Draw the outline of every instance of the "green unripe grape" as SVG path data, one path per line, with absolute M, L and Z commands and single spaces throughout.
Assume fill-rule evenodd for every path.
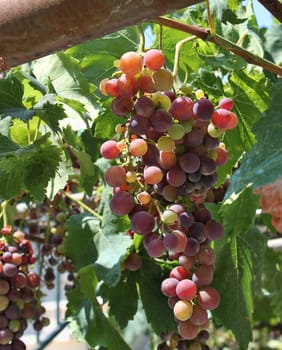
M 208 128 L 208 134 L 212 137 L 219 137 L 223 134 L 223 130 L 215 127 L 212 123 L 209 123 Z
M 177 214 L 174 211 L 170 210 L 165 210 L 162 215 L 163 221 L 165 224 L 170 225 L 171 225 L 177 222 L 178 218 Z
M 9 301 L 8 297 L 6 296 L 0 296 L 0 312 L 4 311 L 8 307 Z
M 8 328 L 14 333 L 18 332 L 20 330 L 21 324 L 20 326 L 20 321 L 15 319 L 16 320 L 10 320 L 8 324 Z
M 158 109 L 162 109 L 166 111 L 170 111 L 169 110 L 171 106 L 171 102 L 170 98 L 166 95 L 160 92 L 157 92 L 152 94 L 152 100 L 155 108 Z
M 167 136 L 162 136 L 158 139 L 157 143 L 157 147 L 158 145 L 159 150 L 164 151 L 170 151 L 174 150 L 175 146 L 175 142 L 174 141 L 171 137 Z
M 167 131 L 169 136 L 174 140 L 180 140 L 185 134 L 185 130 L 183 126 L 184 125 L 178 124 L 173 124 Z
M 193 91 L 193 87 L 192 85 L 187 83 L 188 84 L 182 84 L 180 88 L 181 91 L 186 95 L 191 95 Z
M 182 127 L 183 126 L 185 133 L 189 133 L 192 129 L 194 124 L 194 120 L 190 119 L 192 120 L 189 120 L 181 122 Z

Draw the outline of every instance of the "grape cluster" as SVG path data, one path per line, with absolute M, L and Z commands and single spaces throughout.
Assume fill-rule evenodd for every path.
M 223 227 L 212 219 L 211 215 L 204 205 L 208 191 L 212 189 L 217 181 L 217 167 L 227 163 L 228 153 L 219 138 L 225 131 L 234 128 L 238 121 L 237 116 L 232 112 L 233 102 L 230 98 L 223 98 L 216 109 L 202 90 L 191 91 L 189 96 L 184 94 L 185 88 L 178 92 L 173 89 L 173 77 L 170 71 L 164 68 L 165 59 L 161 50 L 151 49 L 142 56 L 134 52 L 125 53 L 120 59 L 119 64 L 120 71 L 115 73 L 115 78 L 105 79 L 100 84 L 100 93 L 113 97 L 111 108 L 113 113 L 123 121 L 117 125 L 115 138 L 105 141 L 100 148 L 101 156 L 113 162 L 105 173 L 105 182 L 114 189 L 110 204 L 111 211 L 118 216 L 128 215 L 130 222 L 130 234 L 143 235 L 143 244 L 149 256 L 153 258 L 166 259 L 179 262 L 171 271 L 169 277 L 162 282 L 161 292 L 168 297 L 168 302 L 178 323 L 178 332 L 182 340 L 191 340 L 197 338 L 200 330 L 208 327 L 208 310 L 214 310 L 219 304 L 220 298 L 217 291 L 209 286 L 213 279 L 215 255 L 210 245 L 210 241 L 219 239 L 223 234 Z M 133 252 L 125 261 L 125 267 L 135 271 L 142 263 Z
M 69 283 L 64 286 L 66 290 L 70 289 L 73 285 L 73 282 L 75 278 L 71 261 L 64 254 L 64 241 L 67 231 L 66 220 L 73 214 L 79 212 L 79 208 L 71 203 L 70 201 L 63 193 L 58 192 L 52 202 L 49 201 L 39 206 L 33 205 L 28 211 L 28 215 L 20 222 L 20 226 L 25 228 L 27 235 L 31 241 L 37 242 L 40 250 L 38 256 L 42 270 L 42 277 L 48 290 L 55 288 L 56 270 L 62 274 L 66 272 Z
M 260 195 L 260 201 L 263 212 L 271 215 L 271 222 L 273 226 L 277 231 L 278 233 L 282 234 L 282 180 L 278 179 L 275 183 L 262 186 L 256 190 L 256 193 Z
M 24 233 L 20 231 L 12 232 L 11 226 L 6 226 L 1 229 L 2 238 L 0 240 L 0 350 L 20 350 L 25 349 L 25 343 L 20 339 L 28 325 L 28 320 L 32 320 L 34 329 L 38 331 L 49 324 L 49 319 L 43 316 L 45 309 L 41 304 L 40 277 L 37 273 L 30 271 L 30 266 L 34 264 L 36 259 L 33 253 L 33 249 L 30 241 L 26 239 Z

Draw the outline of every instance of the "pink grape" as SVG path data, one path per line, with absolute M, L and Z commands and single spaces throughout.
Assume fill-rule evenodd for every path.
M 178 324 L 178 332 L 182 338 L 190 340 L 195 339 L 199 331 L 199 327 L 194 325 L 188 320 L 186 321 L 180 321 Z
M 188 237 L 186 246 L 184 250 L 184 254 L 187 256 L 194 256 L 199 252 L 200 248 L 200 244 L 198 240 L 192 237 Z
M 164 242 L 164 246 L 171 252 L 176 253 L 183 252 L 186 246 L 187 242 L 187 236 L 182 231 L 176 230 L 174 230 L 170 233 L 166 234 L 163 240 Z
M 168 112 L 164 110 L 160 109 L 157 109 L 153 114 L 150 119 L 153 129 L 158 132 L 165 132 L 171 127 L 172 123 L 172 115 Z
M 110 208 L 114 215 L 122 216 L 130 213 L 133 208 L 134 208 L 135 204 L 133 196 L 129 193 L 125 191 L 122 191 L 115 193 L 110 201 Z
M 133 106 L 133 102 L 131 98 L 129 97 L 119 96 L 112 100 L 111 107 L 111 109 L 114 114 L 118 116 L 126 116 L 132 110 Z
M 177 279 L 169 277 L 169 278 L 164 279 L 161 284 L 161 290 L 164 295 L 170 297 L 176 297 L 176 288 L 178 284 L 179 283 L 180 283 Z
M 160 151 L 159 158 L 159 163 L 161 167 L 162 168 L 166 170 L 171 168 L 175 166 L 177 162 L 177 158 L 175 152 L 173 151 Z
M 130 51 L 123 54 L 120 59 L 120 69 L 125 73 L 129 75 L 135 75 L 139 73 L 142 70 L 143 62 L 141 55 L 135 52 L 131 51 Z
M 149 256 L 153 258 L 155 258 L 159 257 L 163 255 L 165 250 L 163 242 L 163 239 L 162 241 L 159 237 L 155 239 L 151 239 L 146 245 L 146 250 Z
M 176 291 L 177 296 L 182 300 L 188 300 L 188 299 L 192 300 L 195 296 L 197 292 L 197 287 L 195 283 L 191 280 L 187 279 L 183 279 L 185 280 L 180 281 L 177 286 Z
M 135 139 L 130 142 L 129 149 L 130 154 L 131 154 L 136 157 L 142 156 L 145 155 L 148 149 L 148 146 L 146 141 L 140 138 L 136 138 L 138 139 Z
M 197 300 L 199 304 L 203 309 L 208 310 L 212 310 L 216 309 L 219 305 L 220 301 L 220 297 L 218 291 L 211 287 L 202 287 L 198 293 L 198 298 Z
M 118 149 L 117 142 L 113 140 L 108 140 L 103 143 L 100 148 L 100 153 L 104 159 L 114 159 L 118 157 L 120 153 L 120 150 Z
M 213 279 L 214 267 L 213 265 L 200 265 L 194 273 L 193 272 L 192 279 L 198 287 L 202 287 L 207 286 L 211 283 Z
M 137 114 L 143 117 L 148 118 L 153 114 L 154 110 L 154 105 L 152 99 L 148 97 L 144 96 L 142 96 L 136 100 L 134 105 L 135 111 Z
M 199 157 L 195 154 L 191 152 L 190 152 L 182 155 L 179 159 L 179 164 L 182 170 L 187 173 L 193 173 L 197 171 L 200 167 L 200 161 Z
M 221 238 L 224 234 L 224 229 L 222 225 L 214 220 L 209 220 L 206 224 L 206 235 L 208 239 L 213 240 L 217 240 Z
M 126 173 L 123 167 L 119 166 L 112 166 L 106 170 L 105 175 L 105 179 L 108 185 L 112 187 L 117 187 L 123 185 L 126 181 Z
M 159 167 L 155 166 L 149 166 L 144 169 L 144 179 L 146 183 L 151 184 L 157 184 L 162 180 L 163 176 L 162 170 Z
M 167 182 L 171 185 L 175 187 L 178 187 L 182 185 L 186 182 L 187 177 L 184 171 L 177 167 L 176 167 L 169 169 L 169 170 L 166 175 Z
M 206 310 L 204 309 L 199 305 L 194 305 L 192 314 L 190 318 L 190 322 L 196 326 L 202 326 L 207 323 L 208 319 L 208 314 Z
M 176 119 L 182 121 L 188 120 L 192 118 L 193 116 L 193 102 L 190 98 L 186 97 L 176 97 L 178 98 L 174 99 L 171 105 L 170 112 L 173 116 Z
M 165 59 L 164 55 L 161 50 L 153 49 L 152 49 L 145 52 L 144 57 L 144 64 L 148 69 L 153 70 L 158 70 L 163 67 L 164 63 L 165 63 Z
M 134 214 L 131 218 L 131 229 L 136 233 L 144 235 L 150 233 L 154 228 L 155 224 L 155 220 L 153 215 L 148 212 L 144 211 L 139 211 Z
M 181 266 L 175 266 L 171 271 L 169 276 L 175 278 L 180 281 L 181 280 L 188 278 L 190 274 L 188 270 Z
M 210 120 L 213 114 L 214 110 L 214 106 L 212 102 L 208 99 L 206 98 L 202 98 L 195 103 L 193 107 L 193 112 L 197 117 L 198 119 L 202 121 L 206 121 Z
M 215 263 L 215 253 L 213 249 L 210 246 L 206 245 L 202 245 L 200 248 L 199 252 L 196 257 L 197 260 L 199 264 L 212 265 Z
M 196 261 L 194 256 L 190 256 L 180 255 L 178 259 L 179 264 L 187 270 L 189 270 L 193 268 L 196 262 Z
M 132 271 L 136 271 L 140 269 L 143 261 L 141 256 L 135 253 L 131 253 L 126 259 L 124 262 L 124 267 L 129 270 Z
M 224 98 L 222 99 L 221 99 L 219 103 L 219 107 L 227 110 L 231 110 L 232 109 L 234 104 L 233 105 L 233 100 L 230 98 Z

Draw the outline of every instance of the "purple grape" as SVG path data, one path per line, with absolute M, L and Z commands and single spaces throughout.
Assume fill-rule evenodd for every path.
M 131 229 L 136 233 L 144 235 L 150 233 L 154 228 L 155 224 L 155 220 L 153 215 L 145 211 L 140 211 L 136 213 L 131 217 Z
M 193 112 L 197 117 L 198 119 L 202 121 L 206 121 L 210 120 L 213 114 L 214 110 L 214 106 L 212 102 L 208 99 L 206 98 L 202 98 L 195 103 L 193 107 Z
M 179 160 L 179 164 L 182 170 L 187 173 L 193 173 L 197 171 L 200 167 L 200 161 L 199 156 L 193 153 L 186 153 L 182 155 Z
M 151 127 L 149 119 L 141 116 L 139 115 L 134 115 L 129 121 L 129 128 L 132 133 L 139 135 L 143 135 L 147 133 Z
M 154 130 L 158 132 L 166 132 L 172 124 L 172 115 L 168 112 L 167 112 L 164 110 L 160 109 L 155 111 L 150 119 L 151 120 L 151 124 Z

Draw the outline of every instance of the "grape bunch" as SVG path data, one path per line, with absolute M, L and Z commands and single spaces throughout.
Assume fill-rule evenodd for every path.
M 66 278 L 69 283 L 65 284 L 65 290 L 72 288 L 74 279 L 75 279 L 72 262 L 64 254 L 64 242 L 67 231 L 66 221 L 72 214 L 76 214 L 80 212 L 79 207 L 70 201 L 62 192 L 58 192 L 52 201 L 46 200 L 43 204 L 37 205 L 34 202 L 31 207 L 27 209 L 27 215 L 18 222 L 14 222 L 24 229 L 28 238 L 37 243 L 39 248 L 38 259 L 42 270 L 40 273 L 47 289 L 52 289 L 55 287 L 56 269 L 60 274 L 67 273 Z M 67 189 L 70 193 L 69 183 Z
M 104 79 L 100 84 L 101 93 L 112 97 L 111 110 L 122 122 L 116 126 L 116 137 L 101 144 L 100 151 L 102 157 L 111 161 L 111 165 L 105 172 L 105 182 L 114 189 L 110 204 L 111 211 L 118 216 L 128 215 L 130 222 L 129 233 L 143 236 L 143 245 L 150 257 L 166 260 L 175 261 L 176 265 L 172 270 L 169 277 L 162 282 L 161 292 L 168 297 L 168 302 L 178 323 L 178 332 L 182 340 L 196 339 L 200 331 L 208 327 L 208 310 L 214 310 L 219 304 L 220 298 L 218 292 L 210 286 L 213 278 L 215 255 L 210 245 L 211 241 L 219 239 L 223 234 L 223 227 L 212 219 L 211 215 L 204 205 L 208 193 L 217 181 L 217 167 L 224 165 L 228 159 L 228 153 L 224 144 L 220 141 L 223 134 L 237 125 L 237 116 L 232 112 L 233 102 L 231 98 L 222 98 L 217 108 L 202 90 L 193 91 L 184 87 L 178 91 L 173 88 L 174 80 L 170 71 L 164 68 L 165 58 L 161 50 L 152 49 L 141 55 L 135 52 L 126 52 L 119 60 L 119 71 L 115 72 L 114 78 Z M 125 266 L 135 271 L 142 263 L 135 253 L 126 258 Z M 183 92 L 188 91 L 189 96 Z
M 49 319 L 43 316 L 45 309 L 41 304 L 40 277 L 37 273 L 30 271 L 30 267 L 35 263 L 36 259 L 33 253 L 33 249 L 30 241 L 26 239 L 24 233 L 20 231 L 12 232 L 11 226 L 6 226 L 1 229 L 0 250 L 0 350 L 21 350 L 26 348 L 24 343 L 21 338 L 28 325 L 28 321 L 32 321 L 34 329 L 38 331 L 49 324 Z
M 279 179 L 272 184 L 268 184 L 260 187 L 255 192 L 260 195 L 260 202 L 262 209 L 263 213 L 267 213 L 271 215 L 271 222 L 273 226 L 279 234 L 282 234 L 282 180 Z

